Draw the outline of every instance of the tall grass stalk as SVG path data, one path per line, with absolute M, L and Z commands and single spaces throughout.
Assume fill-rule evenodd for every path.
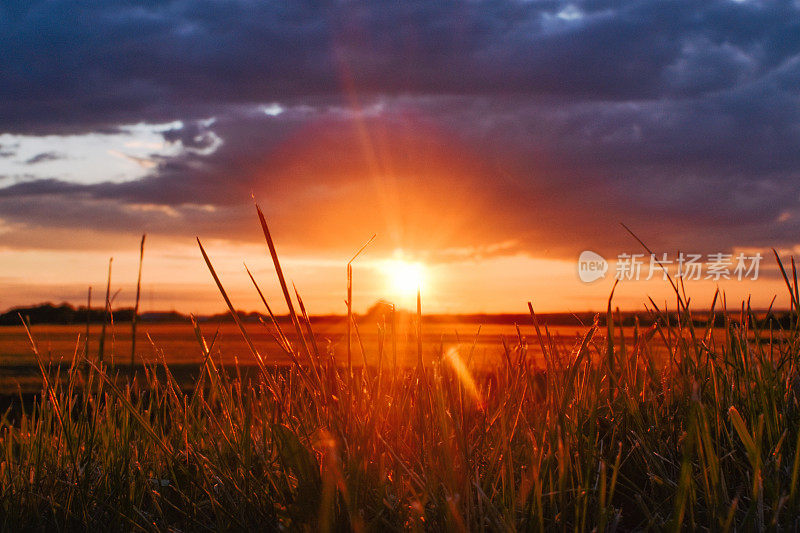
M 89 286 L 87 293 L 86 318 L 86 323 L 84 345 L 84 356 L 87 360 L 89 358 L 90 340 L 91 306 L 92 286 Z
M 100 338 L 99 337 L 98 360 L 101 364 L 104 359 L 106 329 L 110 314 L 111 302 L 111 278 L 113 257 L 109 258 L 107 282 L 106 292 L 104 306 L 104 313 L 102 322 Z
M 372 241 L 376 238 L 377 234 L 373 234 L 370 238 L 351 258 L 346 265 L 346 276 L 347 280 L 346 291 L 346 305 L 347 313 L 346 336 L 347 363 L 348 373 L 352 381 L 353 378 L 352 349 L 352 327 L 354 319 L 352 308 L 352 285 L 353 279 L 352 264 L 355 260 L 369 245 Z
M 143 233 L 140 244 L 140 251 L 135 300 L 135 304 L 131 321 L 131 339 L 130 372 L 132 374 L 134 370 L 136 351 L 136 332 L 139 308 L 141 289 L 141 283 L 144 249 L 146 234 Z

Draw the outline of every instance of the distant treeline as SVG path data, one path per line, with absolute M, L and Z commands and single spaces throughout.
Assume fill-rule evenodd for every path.
M 21 325 L 20 316 L 32 324 L 84 324 L 88 321 L 92 323 L 101 323 L 109 320 L 103 307 L 93 308 L 88 312 L 85 306 L 75 307 L 67 303 L 59 304 L 46 303 L 28 307 L 15 307 L 0 315 L 0 326 Z M 427 323 L 450 323 L 532 325 L 532 317 L 528 314 L 436 314 L 424 316 Z M 606 313 L 582 312 L 578 313 L 550 313 L 536 314 L 540 325 L 561 326 L 587 326 L 592 324 L 597 316 L 599 326 L 606 326 Z M 785 311 L 754 312 L 755 320 L 749 319 L 749 326 L 787 328 L 798 318 L 796 314 Z M 642 327 L 652 325 L 655 319 L 653 314 L 641 312 L 622 312 L 614 315 L 617 325 L 632 326 L 638 322 Z M 189 322 L 191 317 L 175 311 L 139 313 L 138 320 L 142 322 Z M 365 313 L 358 316 L 360 321 L 389 321 L 392 307 L 382 304 L 376 304 Z M 133 308 L 112 309 L 113 322 L 131 322 L 133 315 Z M 231 322 L 232 318 L 229 312 L 195 317 L 202 322 Z M 257 322 L 261 319 L 270 320 L 265 315 L 255 312 L 238 311 L 239 318 L 245 322 Z M 318 315 L 310 317 L 313 323 L 337 322 L 347 318 L 337 315 Z M 711 318 L 707 313 L 693 314 L 693 322 L 696 327 L 706 327 Z M 666 325 L 667 320 L 672 326 L 678 323 L 678 313 L 668 313 L 666 320 L 661 314 L 659 319 Z M 725 315 L 718 313 L 713 318 L 714 327 L 724 327 L 726 320 Z M 400 321 L 412 318 L 414 313 L 397 309 L 396 320 Z M 732 323 L 739 323 L 741 318 L 738 312 L 730 312 L 727 316 Z M 276 317 L 279 322 L 289 322 L 289 317 L 284 315 Z
M 0 325 L 21 325 L 21 317 L 33 324 L 84 324 L 88 321 L 92 323 L 101 323 L 112 318 L 116 322 L 131 322 L 133 315 L 133 308 L 124 308 L 112 309 L 111 316 L 107 316 L 104 307 L 93 308 L 88 312 L 86 306 L 75 307 L 66 303 L 59 305 L 46 303 L 28 307 L 15 307 L 0 315 Z M 176 312 L 161 312 L 157 313 L 139 313 L 139 321 L 161 321 L 166 322 L 188 320 L 188 317 Z

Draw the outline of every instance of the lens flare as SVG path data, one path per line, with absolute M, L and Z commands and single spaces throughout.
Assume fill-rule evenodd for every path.
M 459 355 L 458 346 L 453 346 L 445 353 L 445 358 L 455 372 L 462 384 L 465 390 L 474 400 L 478 409 L 483 410 L 484 406 L 483 399 L 470 371 Z

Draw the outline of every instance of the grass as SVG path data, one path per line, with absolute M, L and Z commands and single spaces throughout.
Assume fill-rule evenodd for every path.
M 623 336 L 610 299 L 604 327 L 599 320 L 572 350 L 564 350 L 529 306 L 537 337 L 519 337 L 493 369 L 476 367 L 469 342 L 448 352 L 428 343 L 414 368 L 393 365 L 391 317 L 381 325 L 375 365 L 348 367 L 316 343 L 301 299 L 293 307 L 294 343 L 276 321 L 264 320 L 293 364 L 281 370 L 260 359 L 256 347 L 248 341 L 260 369 L 255 377 L 242 376 L 237 366 L 223 367 L 212 355 L 214 341 L 194 325 L 203 360 L 198 381 L 189 391 L 179 386 L 165 362 L 150 365 L 132 378 L 98 361 L 75 356 L 64 377 L 43 363 L 31 338 L 42 373 L 42 395 L 32 407 L 0 417 L 0 526 L 4 529 L 235 530 L 525 530 L 604 531 L 642 529 L 772 530 L 800 528 L 800 403 L 800 325 L 781 331 L 762 326 L 745 303 L 734 320 L 721 299 L 714 299 L 707 327 L 698 327 L 680 285 L 675 290 L 679 321 L 667 319 L 668 310 L 649 305 L 657 325 L 635 329 L 632 342 Z M 798 309 L 796 274 L 787 275 L 781 264 L 794 312 Z M 712 335 L 715 312 L 726 316 L 725 336 Z M 528 357 L 528 342 L 537 343 L 543 359 Z M 229 301 L 208 257 L 202 252 L 225 300 Z M 652 357 L 654 350 L 667 350 L 663 361 Z M 280 279 L 286 299 L 292 299 L 284 279 Z M 268 238 L 278 272 L 279 261 Z M 359 354 L 358 330 L 353 350 Z

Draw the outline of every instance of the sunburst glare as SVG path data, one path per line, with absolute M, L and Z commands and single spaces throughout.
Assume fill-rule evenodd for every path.
M 386 284 L 387 297 L 391 298 L 399 305 L 408 305 L 414 301 L 418 290 L 421 290 L 426 278 L 424 265 L 420 262 L 409 261 L 399 258 L 385 261 L 380 267 L 386 279 L 387 285 Z

